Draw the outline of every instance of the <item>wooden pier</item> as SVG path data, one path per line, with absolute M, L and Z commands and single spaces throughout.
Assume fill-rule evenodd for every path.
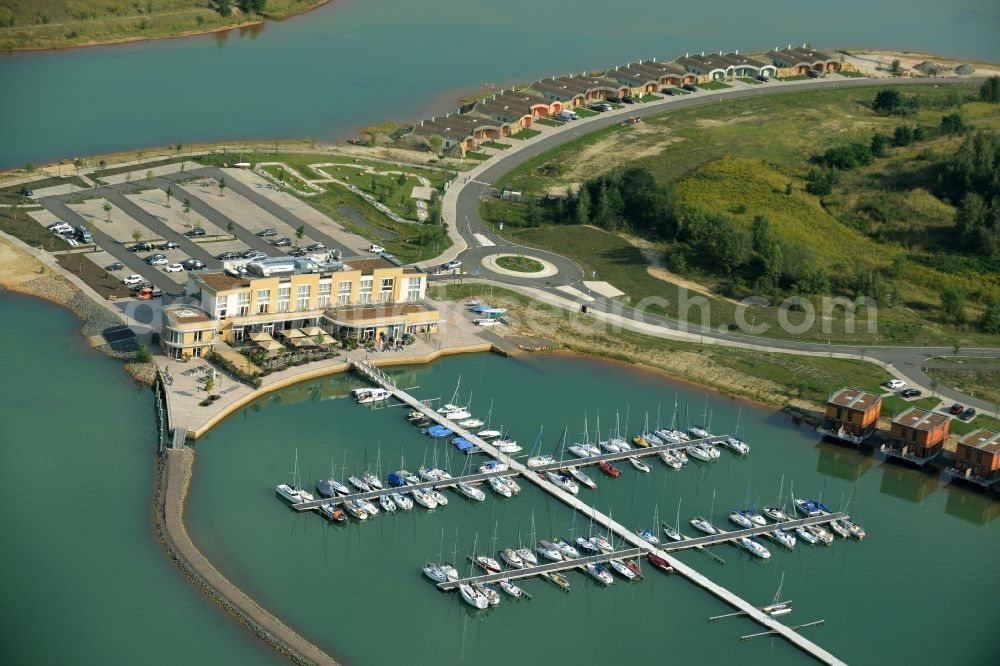
M 755 606 L 686 565 L 672 558 L 668 558 L 668 553 L 656 548 L 625 527 L 573 495 L 561 489 L 538 474 L 530 474 L 530 469 L 516 459 L 501 452 L 495 447 L 435 411 L 408 393 L 396 387 L 390 378 L 383 379 L 384 373 L 372 371 L 372 367 L 363 362 L 352 362 L 352 367 L 390 392 L 397 399 L 477 446 L 490 456 L 509 465 L 509 475 L 519 471 L 522 476 L 568 506 L 583 514 L 605 531 L 609 531 L 636 549 L 651 551 L 666 559 L 678 574 L 686 578 L 749 617 L 775 635 L 779 635 L 801 650 L 822 663 L 843 666 L 844 662 L 803 636 L 764 613 Z

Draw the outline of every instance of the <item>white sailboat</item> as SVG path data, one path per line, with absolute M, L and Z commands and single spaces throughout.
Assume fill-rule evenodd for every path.
M 298 461 L 297 448 L 295 451 L 294 465 L 291 484 L 281 483 L 276 486 L 276 494 L 292 504 L 314 500 L 313 496 L 309 493 L 301 488 Z

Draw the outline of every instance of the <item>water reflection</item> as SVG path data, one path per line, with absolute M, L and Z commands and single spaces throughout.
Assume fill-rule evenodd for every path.
M 875 460 L 870 451 L 836 444 L 832 442 L 822 441 L 816 447 L 818 453 L 816 470 L 826 476 L 855 482 L 874 466 Z
M 880 465 L 883 475 L 879 492 L 913 503 L 921 503 L 928 497 L 940 486 L 940 482 L 936 474 L 928 471 L 915 470 L 887 461 Z
M 990 495 L 954 484 L 950 484 L 944 488 L 947 495 L 945 511 L 948 514 L 975 524 L 986 525 L 1000 514 L 1000 504 Z

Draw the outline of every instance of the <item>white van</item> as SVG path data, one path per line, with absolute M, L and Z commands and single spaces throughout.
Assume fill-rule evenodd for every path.
M 559 117 L 563 120 L 570 121 L 578 119 L 578 115 L 573 111 L 569 110 L 563 110 L 559 113 Z

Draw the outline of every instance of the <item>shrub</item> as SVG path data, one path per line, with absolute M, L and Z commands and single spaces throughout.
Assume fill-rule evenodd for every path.
M 146 344 L 141 344 L 135 354 L 135 361 L 141 363 L 146 363 L 151 362 L 152 358 L 149 348 Z

